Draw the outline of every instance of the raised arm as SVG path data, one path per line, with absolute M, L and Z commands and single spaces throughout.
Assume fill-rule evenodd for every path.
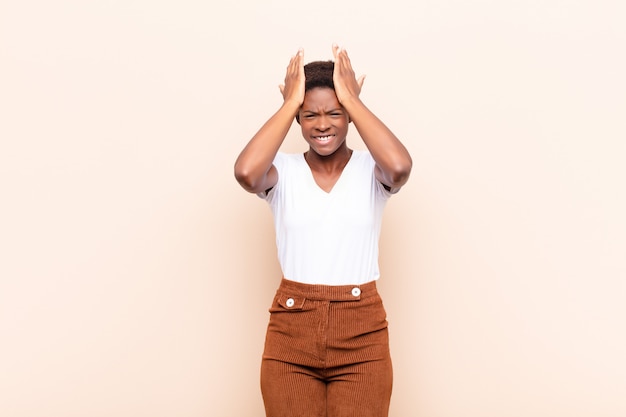
M 376 178 L 392 191 L 396 191 L 406 183 L 409 177 L 412 166 L 412 160 L 406 148 L 384 123 L 370 111 L 360 99 L 359 96 L 364 77 L 356 78 L 346 51 L 333 44 L 333 53 L 335 60 L 333 79 L 336 93 L 339 101 L 344 107 L 376 163 Z
M 236 179 L 243 188 L 252 193 L 263 192 L 277 184 L 278 176 L 276 169 L 273 165 L 273 161 L 293 122 L 304 100 L 305 82 L 303 55 L 302 48 L 289 62 L 285 79 L 285 84 L 279 87 L 285 101 L 278 110 L 260 129 L 248 143 L 239 155 L 235 163 L 234 172 Z

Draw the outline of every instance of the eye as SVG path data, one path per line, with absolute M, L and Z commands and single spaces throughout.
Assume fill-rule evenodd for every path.
M 302 117 L 305 119 L 311 119 L 315 117 L 315 115 L 311 114 L 307 114 Z

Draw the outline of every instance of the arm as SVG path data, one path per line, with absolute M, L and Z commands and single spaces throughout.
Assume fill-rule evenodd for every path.
M 384 123 L 373 114 L 358 97 L 365 77 L 356 78 L 346 51 L 333 44 L 333 54 L 335 58 L 335 64 L 333 77 L 337 98 L 346 110 L 360 135 L 376 163 L 375 174 L 377 179 L 389 188 L 392 192 L 396 191 L 406 183 L 409 177 L 412 166 L 412 160 L 406 148 Z
M 257 193 L 265 191 L 275 186 L 278 180 L 278 173 L 272 163 L 293 122 L 296 115 L 304 99 L 304 89 L 305 81 L 303 63 L 303 51 L 299 50 L 297 55 L 291 58 L 285 79 L 285 84 L 280 86 L 284 101 L 279 109 L 260 129 L 248 143 L 239 155 L 235 163 L 234 172 L 236 179 L 243 188 L 252 193 Z

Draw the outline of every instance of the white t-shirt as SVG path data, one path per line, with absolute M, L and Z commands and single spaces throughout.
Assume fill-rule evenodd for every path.
M 269 203 L 274 216 L 278 256 L 284 277 L 290 280 L 310 284 L 341 285 L 358 285 L 378 279 L 380 275 L 378 263 L 378 244 L 384 206 L 390 194 L 374 176 L 375 162 L 368 151 L 354 150 L 350 159 L 332 190 L 328 194 L 317 185 L 303 154 L 287 154 L 279 152 L 274 161 L 278 174 L 278 182 L 267 195 L 259 194 Z

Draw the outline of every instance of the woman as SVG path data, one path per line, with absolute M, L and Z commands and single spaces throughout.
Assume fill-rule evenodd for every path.
M 333 44 L 334 61 L 317 61 L 304 65 L 302 48 L 289 62 L 284 85 L 279 86 L 285 102 L 261 128 L 241 152 L 235 164 L 235 176 L 242 187 L 268 201 L 274 215 L 278 255 L 283 277 L 271 307 L 261 371 L 261 386 L 267 417 L 387 417 L 392 386 L 392 368 L 389 350 L 386 315 L 375 285 L 379 277 L 378 258 L 378 243 L 383 209 L 387 199 L 407 182 L 412 166 L 411 156 L 400 141 L 358 98 L 365 77 L 356 78 L 346 51 Z M 279 151 L 294 119 L 300 124 L 303 137 L 310 147 L 304 154 L 286 154 Z M 367 151 L 356 151 L 347 147 L 346 140 L 349 123 L 353 123 L 367 147 Z

